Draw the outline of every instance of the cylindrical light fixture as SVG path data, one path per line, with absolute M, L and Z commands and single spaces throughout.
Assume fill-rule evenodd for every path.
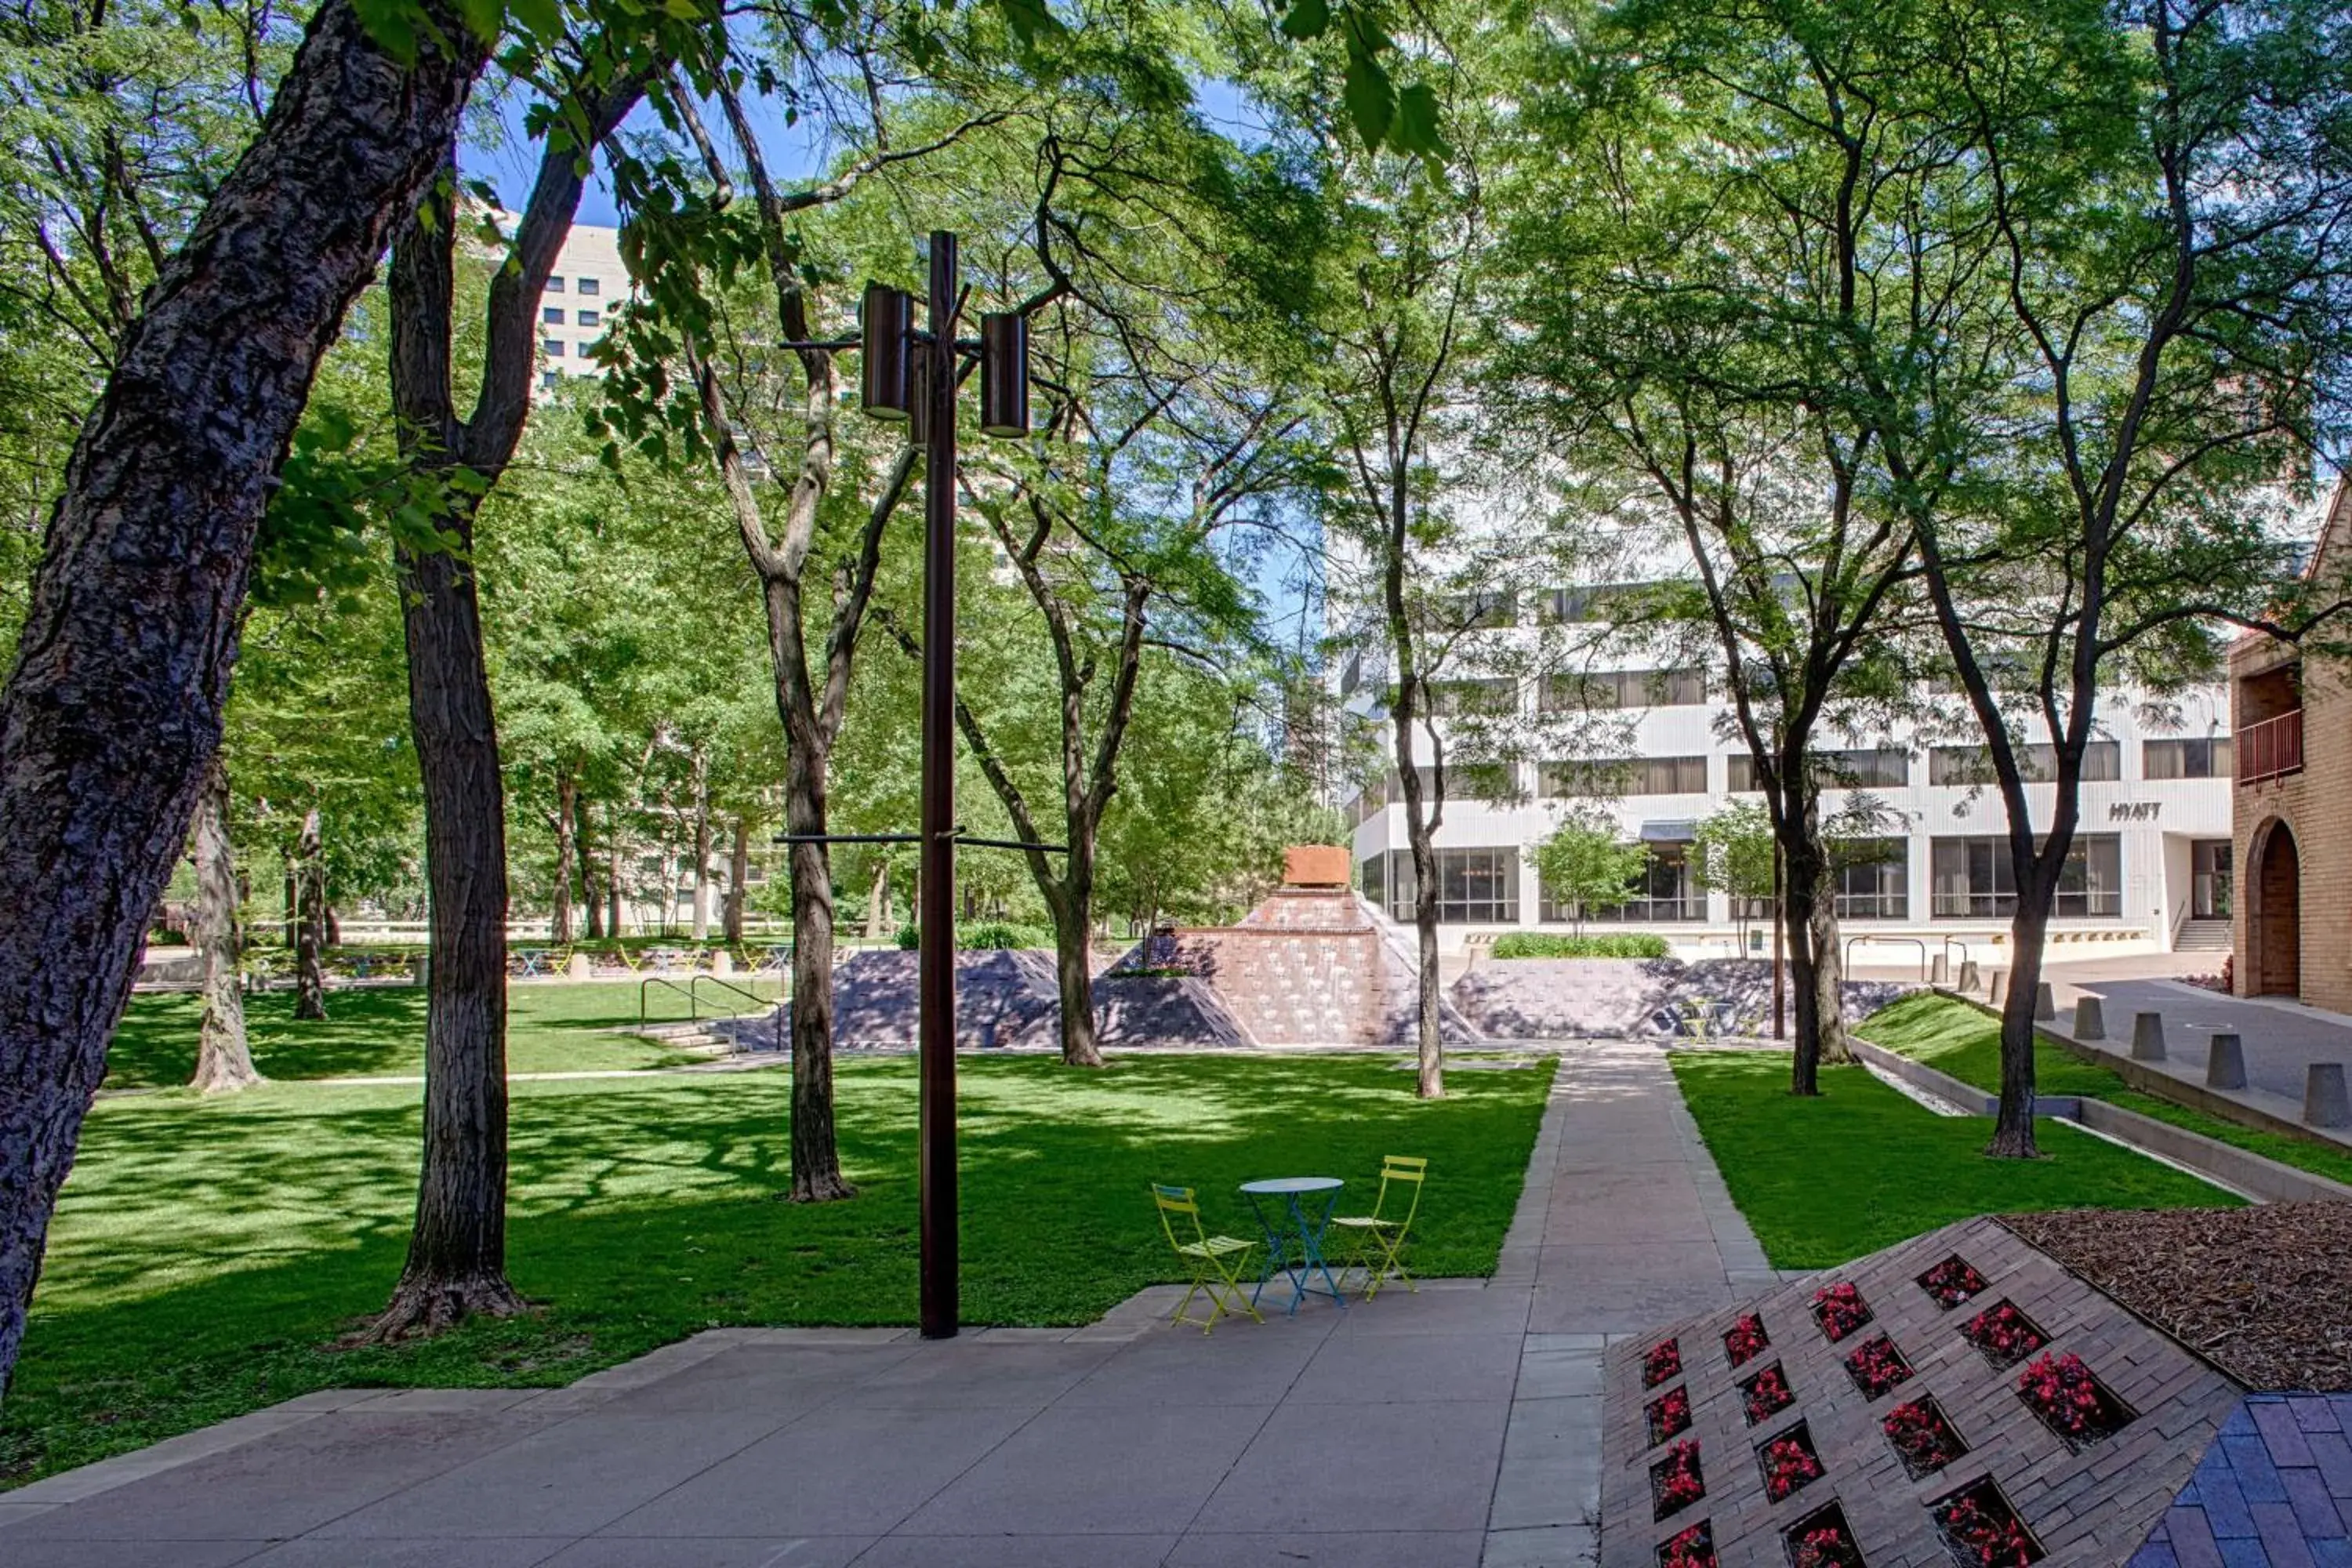
M 927 447 L 930 440 L 933 404 L 929 390 L 933 355 L 927 353 L 912 355 L 909 383 L 910 410 L 908 420 L 908 440 L 910 446 Z
M 908 291 L 870 281 L 866 288 L 861 314 L 861 403 L 865 413 L 878 419 L 896 421 L 908 419 L 912 405 L 910 367 L 912 300 Z
M 981 321 L 981 428 L 992 437 L 1015 437 L 1029 434 L 1029 402 L 1026 317 L 1017 312 L 983 313 Z

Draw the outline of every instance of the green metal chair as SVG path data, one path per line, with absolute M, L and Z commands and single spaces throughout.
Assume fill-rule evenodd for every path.
M 1163 1231 L 1173 1251 L 1191 1271 L 1190 1288 L 1171 1316 L 1171 1322 L 1202 1327 L 1205 1335 L 1226 1314 L 1245 1313 L 1259 1323 L 1264 1321 L 1242 1283 L 1244 1259 L 1258 1243 L 1205 1232 L 1193 1189 L 1153 1184 L 1151 1189 Z M 1211 1303 L 1210 1314 L 1203 1320 L 1187 1315 L 1194 1300 L 1204 1294 Z
M 1349 1239 L 1343 1258 L 1347 1266 L 1362 1266 L 1368 1276 L 1363 1300 L 1370 1300 L 1391 1277 L 1402 1280 L 1412 1293 L 1417 1293 L 1417 1281 L 1401 1260 L 1401 1253 L 1408 1241 L 1423 1191 L 1428 1161 L 1424 1157 L 1384 1156 L 1373 1214 L 1367 1215 L 1336 1215 L 1328 1223 Z M 1392 1193 L 1403 1208 L 1402 1215 L 1391 1212 Z

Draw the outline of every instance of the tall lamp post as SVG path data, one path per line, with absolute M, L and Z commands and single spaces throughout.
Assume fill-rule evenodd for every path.
M 919 845 L 919 1326 L 925 1339 L 952 1338 L 959 1327 L 958 1188 L 955 1043 L 955 853 L 960 843 L 1003 848 L 1062 848 L 971 837 L 961 832 L 955 815 L 955 700 L 957 394 L 967 362 L 977 362 L 981 379 L 981 428 L 992 437 L 1018 437 L 1029 433 L 1026 317 L 1015 312 L 982 314 L 975 339 L 957 337 L 963 303 L 956 236 L 934 230 L 929 237 L 926 326 L 917 329 L 909 292 L 870 281 L 865 289 L 857 339 L 806 346 L 861 350 L 861 407 L 873 418 L 908 424 L 909 439 L 926 450 L 919 831 L 914 834 L 785 836 L 792 840 L 821 837 L 829 842 L 915 842 Z

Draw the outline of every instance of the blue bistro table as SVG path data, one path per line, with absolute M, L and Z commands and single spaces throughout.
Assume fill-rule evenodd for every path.
M 1320 1252 L 1322 1239 L 1344 1183 L 1337 1178 L 1307 1176 L 1259 1180 L 1243 1184 L 1240 1187 L 1266 1237 L 1268 1254 L 1267 1268 L 1252 1297 L 1253 1306 L 1278 1271 L 1288 1278 L 1294 1291 L 1288 1312 L 1295 1315 L 1307 1292 L 1328 1294 L 1345 1310 L 1345 1299 Z M 1321 1287 L 1309 1283 L 1318 1271 L 1324 1279 Z M 1290 1261 L 1295 1241 L 1297 1261 Z

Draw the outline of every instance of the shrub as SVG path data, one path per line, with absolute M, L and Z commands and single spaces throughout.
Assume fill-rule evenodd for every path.
M 967 951 L 1054 947 L 1054 934 L 1049 929 L 997 921 L 985 921 L 958 928 L 958 947 Z M 910 923 L 898 928 L 894 941 L 900 950 L 914 951 L 920 945 L 918 927 Z
M 1556 933 L 1517 931 L 1502 935 L 1494 942 L 1493 954 L 1496 959 L 1577 959 L 1598 958 L 1643 959 L 1665 958 L 1670 952 L 1669 943 L 1664 937 L 1650 933 L 1622 933 L 1581 936 Z

